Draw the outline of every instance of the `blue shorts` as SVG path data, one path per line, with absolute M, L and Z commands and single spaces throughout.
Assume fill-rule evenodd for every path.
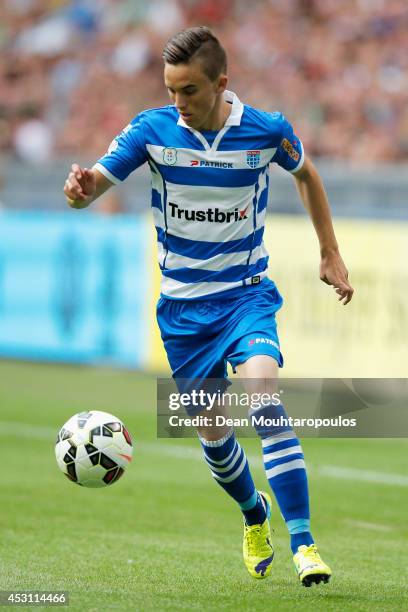
M 215 300 L 174 300 L 163 297 L 159 299 L 157 306 L 157 318 L 162 338 L 174 379 L 187 379 L 204 383 L 199 387 L 204 388 L 206 379 L 217 379 L 221 382 L 217 390 L 224 391 L 229 384 L 227 376 L 227 361 L 231 364 L 234 372 L 237 365 L 246 361 L 253 355 L 271 355 L 282 368 L 283 358 L 280 350 L 275 315 L 282 305 L 283 300 L 275 285 L 268 279 L 268 283 L 246 288 L 239 297 Z M 192 407 L 186 411 L 191 415 L 199 413 L 203 407 L 198 410 Z

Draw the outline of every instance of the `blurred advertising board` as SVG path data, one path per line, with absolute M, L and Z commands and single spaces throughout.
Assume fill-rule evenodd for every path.
M 146 325 L 149 288 L 149 278 L 145 271 L 151 248 L 144 218 L 127 216 L 105 217 L 82 211 L 62 213 L 1 213 L 0 218 L 0 357 L 87 363 L 104 363 L 137 368 L 142 367 L 148 339 Z
M 275 281 L 284 297 L 285 303 L 277 317 L 285 363 L 284 375 L 291 376 L 406 378 L 408 373 L 408 223 L 400 222 L 377 221 L 366 219 L 335 219 L 335 229 L 341 252 L 349 272 L 349 277 L 356 292 L 347 307 L 339 303 L 333 288 L 319 281 L 319 248 L 311 222 L 303 217 L 272 217 L 266 232 L 266 245 L 270 255 L 270 275 Z
M 160 274 L 156 253 L 156 233 L 150 215 L 104 217 L 84 212 L 67 214 L 23 213 L 3 213 L 0 217 L 0 357 L 98 363 L 144 369 L 159 373 L 170 372 L 155 318 L 156 302 L 160 292 Z M 353 300 L 345 307 L 338 302 L 334 290 L 319 280 L 319 249 L 312 225 L 307 218 L 298 216 L 270 216 L 267 221 L 265 241 L 270 257 L 270 274 L 284 298 L 284 304 L 277 316 L 279 333 L 285 364 L 282 375 L 287 377 L 392 378 L 408 378 L 408 224 L 383 221 L 335 219 L 335 229 L 355 292 Z

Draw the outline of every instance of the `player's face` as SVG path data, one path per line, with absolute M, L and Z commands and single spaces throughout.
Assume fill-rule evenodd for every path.
M 186 124 L 197 130 L 204 129 L 211 129 L 211 125 L 213 121 L 214 115 L 220 102 L 221 94 L 225 91 L 227 80 L 226 76 L 222 75 L 214 81 L 211 81 L 203 71 L 200 61 L 194 61 L 188 64 L 179 64 L 175 65 L 165 64 L 164 73 L 164 80 L 171 99 Z

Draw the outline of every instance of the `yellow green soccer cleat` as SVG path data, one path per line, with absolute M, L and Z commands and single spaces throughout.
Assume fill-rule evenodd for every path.
M 248 571 L 254 578 L 261 579 L 266 578 L 271 572 L 271 566 L 274 556 L 274 552 L 271 540 L 271 534 L 269 521 L 271 510 L 271 498 L 267 493 L 259 492 L 265 503 L 267 515 L 266 519 L 262 524 L 248 525 L 244 522 L 243 558 Z
M 330 568 L 322 560 L 315 545 L 312 544 L 308 546 L 303 545 L 298 547 L 298 552 L 294 555 L 293 559 L 299 579 L 304 586 L 309 587 L 314 583 L 318 584 L 321 582 L 328 583 L 332 573 Z

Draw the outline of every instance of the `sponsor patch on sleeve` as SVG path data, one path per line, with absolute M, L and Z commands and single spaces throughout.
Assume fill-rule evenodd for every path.
M 282 139 L 281 145 L 282 147 L 286 152 L 294 161 L 298 162 L 300 158 L 300 155 L 298 151 L 297 151 L 289 140 L 285 138 Z

